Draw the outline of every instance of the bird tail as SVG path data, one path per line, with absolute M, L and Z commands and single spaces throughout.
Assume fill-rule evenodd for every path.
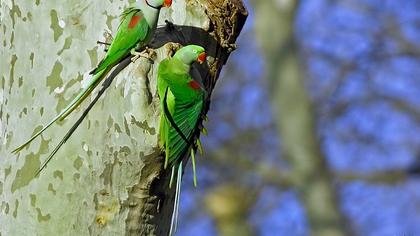
M 12 153 L 18 153 L 28 145 L 36 138 L 40 135 L 48 128 L 54 123 L 58 120 L 62 121 L 65 118 L 76 108 L 80 105 L 93 90 L 105 76 L 109 70 L 110 69 L 104 69 L 98 73 L 93 76 L 86 87 L 71 101 L 69 105 L 65 108 L 55 117 L 46 125 L 38 132 L 35 134 L 28 140 L 23 144 L 12 151 Z
M 176 171 L 175 169 L 175 165 L 173 166 L 171 175 L 170 188 L 172 183 L 174 175 L 175 175 L 175 170 L 177 173 L 177 177 L 175 193 L 175 197 L 172 215 L 170 229 L 169 236 L 173 236 L 176 232 L 177 227 L 178 223 L 179 206 L 180 200 L 180 196 L 182 179 L 183 165 L 182 160 L 178 165 L 178 167 Z

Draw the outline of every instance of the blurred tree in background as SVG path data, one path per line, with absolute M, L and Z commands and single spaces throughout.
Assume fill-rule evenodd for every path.
M 175 45 L 166 43 L 199 44 L 206 48 L 209 62 L 200 66 L 194 64 L 192 69 L 210 94 L 222 67 L 225 63 L 246 19 L 247 13 L 241 0 L 202 1 L 176 0 L 170 8 L 162 9 L 154 41 L 155 55 L 152 60 L 143 57 L 130 64 L 130 58 L 126 58 L 110 74 L 109 79 L 118 74 L 104 96 L 98 100 L 102 90 L 88 99 L 65 121 L 59 122 L 16 155 L 11 153 L 14 148 L 36 132 L 65 107 L 81 87 L 90 81 L 89 71 L 96 66 L 105 53 L 100 41 L 105 29 L 114 35 L 120 23 L 119 16 L 127 5 L 136 1 L 69 0 L 65 1 L 0 1 L 0 51 L 2 58 L 0 66 L 0 235 L 16 236 L 23 235 L 167 235 L 170 231 L 172 213 L 174 208 L 175 187 L 168 188 L 171 177 L 170 167 L 166 172 L 163 166 L 164 156 L 159 145 L 159 100 L 156 89 L 157 68 L 160 61 L 172 54 Z M 66 142 L 42 173 L 37 173 L 48 157 L 67 130 L 71 130 L 61 142 Z M 86 115 L 90 108 L 89 99 L 92 105 L 98 101 L 72 136 L 67 140 L 76 126 L 70 127 L 80 114 Z M 109 33 L 105 33 L 105 42 L 111 42 Z M 132 17 L 134 24 L 139 19 Z M 168 25 L 165 20 L 174 23 Z
M 305 88 L 303 66 L 299 57 L 299 46 L 294 33 L 294 21 L 296 17 L 296 11 L 299 5 L 298 1 L 286 1 L 279 3 L 273 0 L 262 3 L 254 3 L 256 16 L 255 20 L 257 40 L 259 41 L 265 57 L 265 66 L 268 78 L 269 92 L 273 109 L 274 119 L 281 137 L 283 155 L 290 165 L 289 177 L 292 182 L 292 187 L 296 189 L 306 209 L 307 216 L 312 230 L 312 235 L 344 235 L 344 224 L 338 208 L 330 172 L 326 164 L 325 158 L 320 146 L 315 128 L 315 118 L 311 102 Z M 278 28 L 273 32 L 272 23 L 277 23 Z
M 188 193 L 183 202 L 183 225 L 178 235 L 194 235 L 205 231 L 209 235 L 420 235 L 420 182 L 417 176 L 420 148 L 420 81 L 418 77 L 420 66 L 420 30 L 420 2 L 413 0 L 401 2 L 389 0 L 324 0 L 304 1 L 282 0 L 251 1 L 247 3 L 251 15 L 230 62 L 220 80 L 210 112 L 209 137 L 205 140 L 207 151 L 202 160 L 198 192 L 186 183 Z M 204 204 L 207 212 L 201 211 Z

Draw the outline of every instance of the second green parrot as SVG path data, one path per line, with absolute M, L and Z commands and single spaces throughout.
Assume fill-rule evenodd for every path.
M 170 185 L 171 187 L 175 174 L 177 179 L 176 183 L 175 200 L 170 231 L 170 236 L 174 233 L 176 229 L 182 177 L 183 160 L 187 155 L 191 155 L 194 177 L 194 185 L 196 185 L 195 150 L 202 150 L 199 138 L 199 127 L 202 117 L 206 91 L 189 74 L 192 63 L 196 62 L 203 63 L 206 59 L 206 54 L 203 47 L 195 45 L 188 45 L 178 50 L 173 57 L 163 60 L 160 64 L 158 70 L 158 91 L 161 103 L 160 138 L 160 145 L 165 151 L 165 168 L 169 166 L 172 170 Z

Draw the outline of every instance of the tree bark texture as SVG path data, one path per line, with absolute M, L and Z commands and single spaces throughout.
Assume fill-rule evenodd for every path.
M 291 164 L 293 184 L 299 194 L 305 208 L 310 226 L 311 235 L 318 236 L 337 236 L 346 234 L 346 227 L 339 206 L 331 175 L 316 132 L 316 123 L 311 101 L 305 88 L 303 66 L 299 58 L 298 46 L 294 34 L 295 17 L 299 1 L 292 0 L 282 1 L 268 0 L 264 1 L 254 1 L 256 20 L 256 34 L 264 53 L 266 60 L 266 66 L 272 103 L 280 136 L 281 135 L 283 155 Z
M 194 66 L 193 72 L 202 82 L 209 93 L 208 100 L 220 72 L 230 53 L 235 47 L 235 41 L 245 21 L 247 13 L 241 1 L 217 0 L 176 0 L 170 9 L 162 10 L 159 22 L 159 28 L 152 46 L 157 50 L 154 64 L 143 58 L 127 66 L 115 79 L 103 98 L 95 105 L 85 120 L 39 176 L 34 177 L 34 173 L 66 132 L 87 106 L 88 100 L 63 122 L 54 125 L 17 156 L 10 154 L 11 150 L 29 137 L 64 108 L 80 89 L 88 77 L 88 73 L 104 55 L 103 47 L 97 45 L 96 40 L 103 40 L 102 31 L 106 29 L 114 34 L 118 26 L 118 16 L 127 4 L 121 1 L 78 0 L 60 1 L 42 1 L 0 0 L 1 79 L 0 102 L 0 235 L 168 235 L 172 209 L 174 188 L 168 189 L 169 171 L 163 169 L 163 155 L 158 146 L 159 102 L 156 89 L 156 77 L 158 62 L 172 54 L 176 45 L 167 42 L 203 44 L 210 56 L 207 64 Z M 164 19 L 174 23 L 174 27 L 165 27 Z

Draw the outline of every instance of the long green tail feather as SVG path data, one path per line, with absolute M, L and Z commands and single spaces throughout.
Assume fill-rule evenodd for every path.
M 61 141 L 56 147 L 53 151 L 48 157 L 42 164 L 38 171 L 36 172 L 35 177 L 39 175 L 39 174 L 47 165 L 52 158 L 58 151 L 61 146 L 66 142 L 68 138 L 65 138 L 61 140 Z
M 70 104 L 61 112 L 60 121 L 64 120 L 70 113 L 80 105 L 93 90 L 102 80 L 110 69 L 104 69 L 93 76 L 93 77 L 89 84 L 78 94 L 76 98 L 74 98 Z
M 114 69 L 110 76 L 106 79 L 102 85 L 102 87 L 96 96 L 83 113 L 66 134 L 55 148 L 52 153 L 48 156 L 47 160 L 43 162 L 43 163 L 39 169 L 35 174 L 34 177 L 38 176 L 40 172 L 44 169 L 52 158 L 58 151 L 63 144 L 67 141 L 82 122 L 99 99 L 109 87 L 114 79 L 119 73 L 121 71 L 131 63 L 131 57 L 132 56 L 128 57 L 119 64 L 116 69 Z
M 44 127 L 38 132 L 35 134 L 27 141 L 23 144 L 12 151 L 15 154 L 19 152 L 32 142 L 33 140 L 39 136 L 54 123 L 58 120 L 62 120 L 66 117 L 77 107 L 78 107 L 97 85 L 102 79 L 106 74 L 108 70 L 104 70 L 93 77 L 87 87 L 82 90 L 72 101 L 68 106 L 64 109 L 55 117 Z
M 56 121 L 60 118 L 60 114 L 57 116 L 45 126 L 42 130 L 38 132 L 34 135 L 27 141 L 23 144 L 12 151 L 12 153 L 16 154 L 26 147 L 28 145 L 37 137 L 40 135 L 49 127 Z

